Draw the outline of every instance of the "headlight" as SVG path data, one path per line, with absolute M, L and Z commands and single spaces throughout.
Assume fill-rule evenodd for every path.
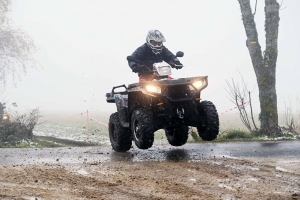
M 5 113 L 3 116 L 3 120 L 7 120 L 8 118 L 8 117 Z
M 150 85 L 146 85 L 146 90 L 149 92 L 157 93 L 161 93 L 161 88 L 157 86 Z
M 197 82 L 192 83 L 194 87 L 195 87 L 199 90 L 204 84 L 203 81 L 195 81 Z

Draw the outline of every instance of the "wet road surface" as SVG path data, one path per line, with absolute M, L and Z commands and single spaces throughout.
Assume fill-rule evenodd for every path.
M 136 147 L 125 153 L 118 153 L 113 151 L 110 146 L 68 147 L 60 148 L 50 148 L 0 149 L 0 199 L 8 200 L 13 199 L 111 199 L 151 200 L 166 199 L 171 200 L 180 199 L 248 199 L 300 199 L 300 141 L 288 141 L 284 142 L 255 142 L 213 143 L 187 144 L 181 147 L 173 147 L 169 145 L 155 145 L 147 150 L 141 150 Z
M 64 164 L 71 163 L 96 163 L 108 161 L 132 161 L 136 162 L 145 161 L 196 161 L 209 158 L 249 158 L 253 157 L 258 158 L 273 158 L 277 157 L 290 158 L 300 158 L 300 141 L 287 141 L 285 142 L 250 142 L 220 143 L 207 143 L 189 144 L 179 147 L 173 147 L 169 145 L 153 145 L 153 147 L 147 150 L 141 150 L 136 148 L 136 147 L 125 153 L 118 153 L 113 151 L 110 146 L 73 147 L 53 148 L 37 148 L 15 149 L 0 149 L 0 165 L 11 165 L 53 163 L 60 163 Z

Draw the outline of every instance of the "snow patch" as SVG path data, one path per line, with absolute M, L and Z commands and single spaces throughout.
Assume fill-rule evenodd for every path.
M 281 167 L 276 166 L 276 170 L 286 172 L 289 171 Z
M 83 175 L 87 175 L 90 174 L 83 169 L 81 169 L 77 171 L 79 174 Z

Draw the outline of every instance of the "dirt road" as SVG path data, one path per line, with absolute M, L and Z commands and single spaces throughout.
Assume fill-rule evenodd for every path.
M 231 144 L 218 145 L 214 144 L 188 144 L 179 148 L 161 145 L 157 145 L 148 150 L 133 149 L 126 153 L 115 153 L 108 147 L 85 147 L 34 149 L 0 149 L 0 199 L 7 199 L 143 199 L 279 199 L 300 199 L 300 156 L 294 155 L 287 157 L 284 151 L 292 151 L 288 147 L 294 145 L 297 149 L 298 143 L 277 146 L 284 156 L 228 156 L 234 154 L 228 149 L 244 149 L 245 153 L 267 150 L 259 150 L 250 148 L 254 144 L 240 143 L 233 148 Z M 246 151 L 244 146 L 250 146 Z

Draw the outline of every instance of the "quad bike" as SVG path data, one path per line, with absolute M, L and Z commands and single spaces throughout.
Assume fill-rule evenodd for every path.
M 131 148 L 133 139 L 138 148 L 143 149 L 148 149 L 153 145 L 155 132 L 160 129 L 164 129 L 169 144 L 176 146 L 184 145 L 187 141 L 189 132 L 189 127 L 196 127 L 199 135 L 203 140 L 210 141 L 215 139 L 219 132 L 219 117 L 215 105 L 209 101 L 201 101 L 200 94 L 203 89 L 207 87 L 208 83 L 207 76 L 202 76 L 174 79 L 170 79 L 171 69 L 170 64 L 164 63 L 155 63 L 152 70 L 145 66 L 145 71 L 151 71 L 151 81 L 146 81 L 127 85 L 122 85 L 113 87 L 111 92 L 106 94 L 108 103 L 116 103 L 117 111 L 110 116 L 109 123 L 109 135 L 112 147 L 116 152 L 126 152 Z M 133 56 L 128 56 L 126 60 L 139 62 L 143 67 L 143 62 L 137 61 Z M 182 57 L 184 52 L 177 52 L 176 57 Z

